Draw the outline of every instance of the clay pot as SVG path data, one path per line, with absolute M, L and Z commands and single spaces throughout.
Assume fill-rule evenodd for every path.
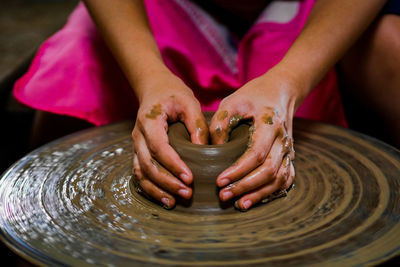
M 182 159 L 188 166 L 191 170 L 194 176 L 193 191 L 193 196 L 191 201 L 187 202 L 183 200 L 178 200 L 178 206 L 190 206 L 191 210 L 198 210 L 222 209 L 232 207 L 232 203 L 221 203 L 218 196 L 219 189 L 216 185 L 216 179 L 219 174 L 235 162 L 245 151 L 247 147 L 249 135 L 249 125 L 245 123 L 240 124 L 232 130 L 228 143 L 220 145 L 198 145 L 191 143 L 190 136 L 184 124 L 179 122 L 169 126 L 168 136 L 171 146 L 175 149 Z M 208 124 L 213 114 L 214 113 L 208 112 L 205 114 Z

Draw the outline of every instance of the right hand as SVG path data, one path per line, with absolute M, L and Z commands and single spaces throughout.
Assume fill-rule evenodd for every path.
M 192 190 L 190 186 L 193 180 L 193 176 L 190 170 L 175 151 L 169 144 L 167 133 L 168 127 L 168 122 L 182 121 L 190 133 L 191 141 L 195 144 L 206 144 L 208 141 L 208 127 L 205 119 L 201 111 L 200 104 L 193 94 L 192 90 L 185 85 L 180 79 L 172 74 L 168 73 L 159 75 L 155 78 L 141 85 L 146 88 L 141 88 L 143 93 L 140 98 L 140 104 L 135 125 L 132 133 L 133 145 L 133 164 L 134 182 L 138 190 L 159 202 L 166 208 L 171 208 L 175 206 L 176 200 L 174 196 L 180 196 L 189 200 L 192 196 Z

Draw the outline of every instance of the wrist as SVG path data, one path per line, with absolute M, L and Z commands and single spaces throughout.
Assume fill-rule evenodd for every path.
M 150 95 L 154 93 L 153 91 L 160 89 L 159 86 L 161 84 L 172 75 L 171 71 L 163 64 L 153 64 L 151 65 L 147 64 L 147 66 L 143 66 L 138 70 L 134 72 L 129 74 L 128 80 L 135 94 L 140 102 L 142 102 L 142 100 L 146 95 Z
M 135 93 L 140 104 L 147 101 L 153 102 L 155 98 L 156 99 L 167 99 L 184 96 L 189 96 L 194 97 L 193 91 L 189 89 L 182 80 L 173 73 L 166 67 L 164 68 L 154 69 L 150 69 L 144 72 L 143 72 L 141 76 L 136 78 L 136 82 L 133 89 Z
M 170 73 L 170 71 L 165 65 L 161 57 L 151 55 L 148 56 L 139 58 L 140 59 L 133 59 L 130 61 L 130 65 L 127 72 L 128 79 L 132 87 L 140 86 L 149 82 L 155 79 L 158 75 L 166 73 Z
M 268 71 L 264 76 L 272 76 L 277 77 L 282 85 L 281 87 L 289 97 L 293 101 L 295 102 L 294 106 L 296 110 L 300 105 L 310 91 L 312 87 L 311 82 L 309 75 L 306 75 L 301 71 L 297 68 L 284 62 L 280 62 Z

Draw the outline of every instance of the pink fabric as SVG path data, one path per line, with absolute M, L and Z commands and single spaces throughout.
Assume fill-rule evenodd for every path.
M 264 73 L 281 59 L 300 32 L 313 5 L 316 0 L 301 0 L 297 15 L 288 23 L 260 22 L 256 23 L 238 44 L 237 50 L 230 44 L 229 35 L 226 29 L 214 21 L 209 15 L 187 0 L 149 0 L 145 2 L 152 30 L 166 65 L 192 89 L 202 105 L 203 110 L 216 110 L 221 100 L 248 81 Z M 83 4 L 79 4 L 70 17 L 65 27 L 43 43 L 26 74 L 17 81 L 14 88 L 14 95 L 20 102 L 37 109 L 84 119 L 96 125 L 101 125 L 128 118 L 134 119 L 138 105 L 135 97 L 122 73 L 101 39 Z M 320 84 L 309 95 L 296 113 L 296 116 L 347 126 L 337 86 L 336 75 L 333 69 Z

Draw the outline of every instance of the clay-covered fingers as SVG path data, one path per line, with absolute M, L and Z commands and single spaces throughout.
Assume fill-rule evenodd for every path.
M 217 179 L 217 184 L 220 188 L 240 179 L 259 166 L 268 160 L 268 155 L 270 157 L 276 153 L 269 153 L 275 141 L 276 142 L 280 143 L 283 137 L 288 135 L 283 122 L 272 116 L 265 119 L 265 114 L 262 116 L 256 117 L 251 128 L 248 146 L 246 151 L 235 163 L 220 174 Z M 282 154 L 281 150 L 278 154 Z
M 192 143 L 199 144 L 203 145 L 208 144 L 209 135 L 209 131 L 207 122 L 201 110 L 200 105 L 186 107 L 186 111 L 181 115 L 181 120 L 185 125 L 190 135 Z
M 277 112 L 267 112 L 261 117 L 255 119 L 252 128 L 248 149 L 239 159 L 235 164 L 227 169 L 218 176 L 217 181 L 217 186 L 224 187 L 220 191 L 219 196 L 222 201 L 226 201 L 235 198 L 241 198 L 236 202 L 239 209 L 246 210 L 263 199 L 267 198 L 271 194 L 283 188 L 290 186 L 294 179 L 294 168 L 292 162 L 294 158 L 293 139 L 289 136 L 287 127 L 285 122 L 278 118 L 273 117 Z
M 227 140 L 228 134 L 227 130 L 228 128 L 229 119 L 228 115 L 229 115 L 227 110 L 218 110 L 214 115 L 211 120 L 210 127 L 211 140 L 213 144 L 223 144 Z
M 150 179 L 158 185 L 173 194 L 180 195 L 185 198 L 191 198 L 191 188 L 184 183 L 190 184 L 191 180 L 185 177 L 179 176 L 182 179 L 179 179 L 170 172 L 167 169 L 169 162 L 166 165 L 163 160 L 164 158 L 169 156 L 177 161 L 182 161 L 169 144 L 161 142 L 163 140 L 150 140 L 154 143 L 150 146 L 140 134 L 137 136 L 138 146 L 134 148 L 137 153 L 139 163 L 144 174 Z M 177 173 L 182 173 L 178 165 L 178 170 Z M 153 149 L 157 151 L 149 151 L 149 147 Z M 187 172 L 191 175 L 190 169 Z M 184 168 L 187 168 L 185 164 Z
M 287 189 L 294 183 L 295 177 L 295 170 L 294 165 L 292 160 L 290 163 L 290 165 L 289 174 L 286 181 L 285 182 L 282 186 L 281 188 L 283 189 Z
M 226 201 L 232 198 L 241 196 L 264 185 L 272 182 L 276 179 L 276 175 L 282 163 L 282 151 L 283 147 L 278 139 L 273 145 L 269 153 L 264 162 L 253 170 L 242 177 L 235 182 L 231 183 L 227 186 L 220 190 L 219 196 L 222 201 Z
M 226 143 L 229 139 L 229 135 L 231 131 L 243 118 L 243 116 L 235 111 L 220 108 L 214 115 L 211 120 L 210 126 L 210 130 L 211 140 L 213 144 L 221 144 Z
M 293 141 L 288 140 L 289 136 L 288 136 L 276 141 L 270 153 L 272 154 L 270 165 L 266 162 L 251 173 L 231 186 L 228 186 L 221 191 L 224 195 L 225 190 L 229 190 L 233 193 L 232 196 L 241 196 L 240 199 L 235 202 L 236 207 L 241 210 L 247 210 L 254 205 L 260 202 L 269 201 L 279 196 L 281 192 L 289 188 L 293 184 L 295 177 L 295 171 L 292 159 L 294 152 L 293 147 L 292 149 Z M 278 171 L 272 171 L 278 167 Z M 289 141 L 292 144 L 288 145 Z M 263 180 L 263 174 L 265 178 Z
M 138 157 L 136 153 L 134 153 L 133 160 L 133 171 L 134 175 L 133 177 L 135 189 L 136 192 L 149 196 L 159 202 L 162 203 L 165 208 L 172 208 L 175 204 L 175 198 L 170 194 L 160 188 L 156 185 L 144 175 L 140 167 Z
M 184 177 L 184 179 L 179 179 L 166 169 L 159 159 L 165 157 L 164 153 L 168 153 L 167 149 L 170 146 L 162 143 L 157 144 L 159 148 L 164 150 L 163 153 L 158 152 L 151 152 L 149 148 L 150 147 L 145 138 L 140 131 L 134 131 L 133 134 L 135 156 L 134 157 L 134 174 L 140 182 L 140 184 L 146 194 L 168 206 L 165 202 L 167 200 L 170 204 L 175 202 L 173 195 L 178 195 L 187 199 L 191 198 L 192 194 L 192 189 L 187 185 L 191 183 L 190 175 L 188 178 Z M 181 173 L 179 168 L 174 167 L 180 171 L 177 173 Z M 156 158 L 154 155 L 158 156 L 160 158 Z M 186 184 L 182 180 L 188 183 Z M 173 150 L 175 154 L 177 153 Z M 162 199 L 166 197 L 167 199 Z
M 293 161 L 295 158 L 294 142 L 292 137 L 289 135 L 285 135 L 282 139 L 282 153 L 285 155 L 289 155 L 290 160 Z
M 257 203 L 266 201 L 267 202 L 277 197 L 286 189 L 290 187 L 294 180 L 294 168 L 289 155 L 285 156 L 277 173 L 275 179 L 270 179 L 268 183 L 258 188 L 251 191 L 243 196 L 237 201 L 235 203 L 235 207 L 243 211 L 246 211 Z
M 151 164 L 150 158 L 153 158 L 176 177 L 179 177 L 184 183 L 188 185 L 192 183 L 193 178 L 192 174 L 190 170 L 187 166 L 181 159 L 174 149 L 170 146 L 166 130 L 167 126 L 163 126 L 167 121 L 159 119 L 161 120 L 148 121 L 145 125 L 141 126 L 143 135 L 133 136 L 134 141 L 135 137 L 143 145 L 137 148 L 144 152 L 143 153 L 149 152 L 150 156 L 143 158 L 143 162 L 146 166 L 150 166 Z M 142 136 L 144 136 L 144 140 L 143 140 Z

